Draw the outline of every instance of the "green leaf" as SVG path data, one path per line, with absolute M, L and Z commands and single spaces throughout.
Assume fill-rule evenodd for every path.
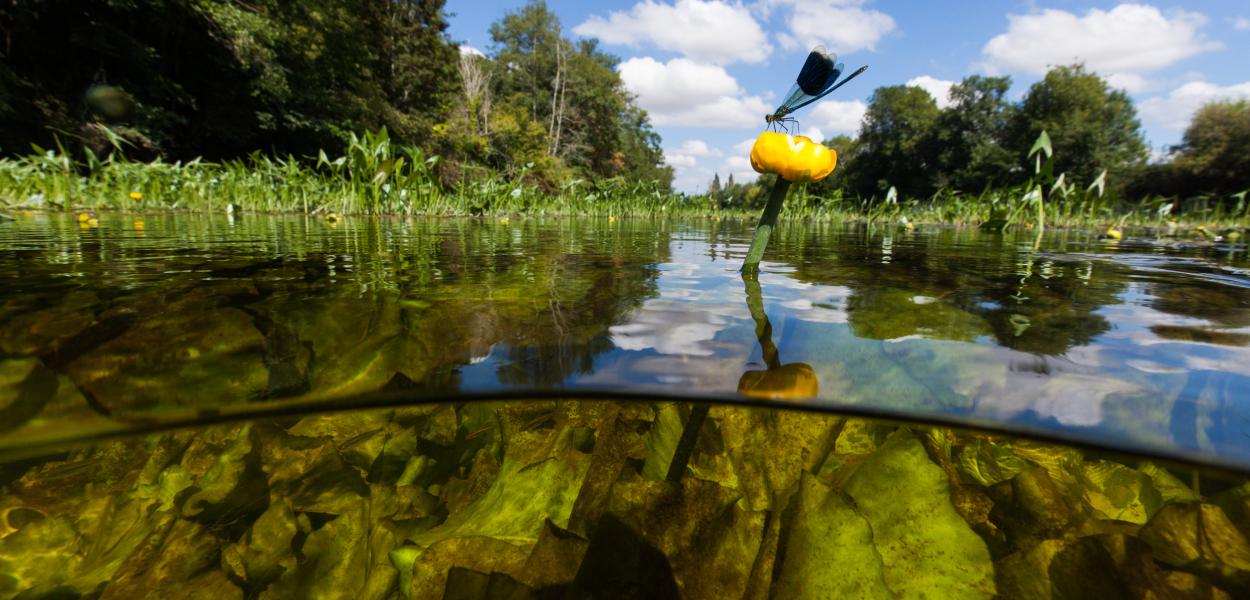
M 1051 141 L 1047 132 L 1043 130 L 1038 137 L 1028 153 L 1028 157 L 1032 157 L 1040 151 L 1045 154 L 1048 159 L 1053 156 L 1053 151 Z
M 843 494 L 806 472 L 802 478 L 783 563 L 773 588 L 773 598 L 872 598 L 889 597 L 892 593 L 886 584 L 881 556 L 873 545 L 874 530 L 867 520 L 859 514 Z
M 1010 479 L 1029 465 L 1012 452 L 1011 443 L 976 440 L 962 448 L 959 454 L 959 470 L 962 476 L 983 486 L 991 486 L 1000 482 Z
M 872 529 L 873 541 L 884 566 L 884 579 L 890 590 L 900 597 L 970 598 L 987 598 L 995 595 L 994 575 L 990 556 L 984 542 L 961 517 L 951 504 L 949 482 L 945 473 L 929 459 L 921 443 L 909 432 L 901 430 L 886 441 L 878 452 L 868 459 L 848 482 L 847 491 Z

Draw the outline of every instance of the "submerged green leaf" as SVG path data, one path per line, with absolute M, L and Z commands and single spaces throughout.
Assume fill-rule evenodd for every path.
M 985 543 L 960 516 L 951 504 L 949 479 L 940 468 L 930 461 L 922 445 L 909 431 L 901 430 L 891 436 L 874 455 L 867 460 L 849 480 L 846 490 L 872 528 L 874 542 L 884 565 L 884 579 L 890 590 L 901 596 L 930 595 L 934 597 L 957 598 L 993 597 L 995 590 L 992 564 Z

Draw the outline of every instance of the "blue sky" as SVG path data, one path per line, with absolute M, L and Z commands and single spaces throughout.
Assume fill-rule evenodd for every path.
M 817 43 L 840 55 L 849 68 L 869 64 L 866 74 L 798 115 L 804 132 L 822 137 L 855 132 L 868 97 L 878 85 L 915 84 L 927 90 L 942 104 L 950 83 L 972 74 L 1011 75 L 1015 100 L 1052 65 L 1082 61 L 1131 95 L 1137 104 L 1149 144 L 1159 153 L 1178 141 L 1191 113 L 1205 101 L 1228 97 L 1250 97 L 1250 2 L 1125 3 L 1058 0 L 1047 2 L 900 2 L 861 0 L 609 0 L 600 2 L 548 1 L 570 37 L 599 37 L 605 50 L 621 57 L 619 72 L 662 136 L 666 159 L 677 170 L 676 189 L 689 192 L 705 189 L 714 172 L 746 181 L 754 177 L 747 160 L 751 140 L 763 129 L 763 117 L 789 87 L 808 50 Z M 525 3 L 519 0 L 449 0 L 450 35 L 461 44 L 490 53 L 489 25 Z

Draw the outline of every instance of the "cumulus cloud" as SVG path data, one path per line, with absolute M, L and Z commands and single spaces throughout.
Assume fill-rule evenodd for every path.
M 721 151 L 710 147 L 705 141 L 695 139 L 686 141 L 678 148 L 665 151 L 666 163 L 677 168 L 689 169 L 695 167 L 699 158 L 708 157 L 718 157 L 722 155 Z
M 1051 9 L 1024 15 L 1008 15 L 1008 31 L 992 38 L 983 48 L 986 69 L 992 74 L 1003 72 L 1041 74 L 1052 66 L 1082 62 L 1096 72 L 1119 77 L 1120 87 L 1144 89 L 1147 83 L 1139 74 L 1163 68 L 1200 53 L 1220 48 L 1220 44 L 1206 40 L 1200 31 L 1208 19 L 1199 13 L 1177 10 L 1165 14 L 1154 6 L 1125 3 L 1108 10 L 1093 8 L 1080 16 L 1063 10 Z
M 459 51 L 462 56 L 466 55 L 485 56 L 484 52 L 472 46 L 466 44 L 459 46 Z
M 866 0 L 767 0 L 759 5 L 761 10 L 766 13 L 777 7 L 788 9 L 789 13 L 785 20 L 788 31 L 778 35 L 781 46 L 789 50 L 805 49 L 818 45 L 826 45 L 829 50 L 840 53 L 847 53 L 863 49 L 874 50 L 877 42 L 885 35 L 894 30 L 895 22 L 890 16 L 880 11 L 865 8 Z
M 1150 122 L 1175 131 L 1184 130 L 1194 113 L 1205 104 L 1213 101 L 1233 99 L 1250 99 L 1250 81 L 1232 85 L 1222 86 L 1206 82 L 1198 81 L 1186 83 L 1165 96 L 1160 96 L 1147 99 L 1139 104 L 1139 109 L 1144 119 Z
M 939 108 L 945 108 L 951 105 L 951 101 L 949 95 L 951 87 L 954 85 L 954 81 L 938 79 L 927 75 L 911 78 L 905 84 L 909 86 L 919 87 L 927 92 L 935 99 L 936 103 Z
M 819 128 L 823 131 L 838 133 L 856 134 L 867 108 L 864 102 L 856 100 L 848 101 L 823 100 L 815 104 L 808 116 L 799 118 L 802 124 Z
M 637 103 L 648 112 L 655 124 L 664 125 L 739 128 L 758 126 L 763 123 L 763 116 L 773 108 L 759 96 L 747 96 L 734 78 L 722 67 L 681 58 L 660 62 L 650 57 L 634 57 L 620 64 L 617 69 L 627 89 L 637 96 Z
M 701 62 L 720 64 L 739 62 L 759 63 L 766 59 L 771 51 L 766 35 L 747 7 L 740 4 L 714 0 L 679 0 L 674 4 L 644 0 L 627 11 L 611 11 L 607 17 L 595 15 L 573 29 L 579 35 L 598 38 L 608 44 L 638 47 L 645 44 L 664 50 L 678 53 Z
M 1233 20 L 1233 24 L 1234 28 L 1241 31 L 1245 31 L 1250 30 L 1250 18 L 1242 17 L 1238 17 Z
M 1153 83 L 1141 75 L 1130 73 L 1110 73 L 1105 78 L 1108 84 L 1114 88 L 1122 89 L 1130 93 L 1137 93 L 1145 91 L 1155 87 Z

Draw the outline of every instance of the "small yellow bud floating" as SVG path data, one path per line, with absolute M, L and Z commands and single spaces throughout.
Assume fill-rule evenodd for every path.
M 143 194 L 137 191 L 133 191 L 128 194 L 130 199 L 135 200 L 140 200 L 143 198 Z
M 782 133 L 766 131 L 760 134 L 752 148 L 750 158 L 753 169 L 760 173 L 772 173 L 791 183 L 802 183 L 819 181 L 827 177 L 836 168 L 837 156 L 835 151 L 804 136 L 794 136 Z

